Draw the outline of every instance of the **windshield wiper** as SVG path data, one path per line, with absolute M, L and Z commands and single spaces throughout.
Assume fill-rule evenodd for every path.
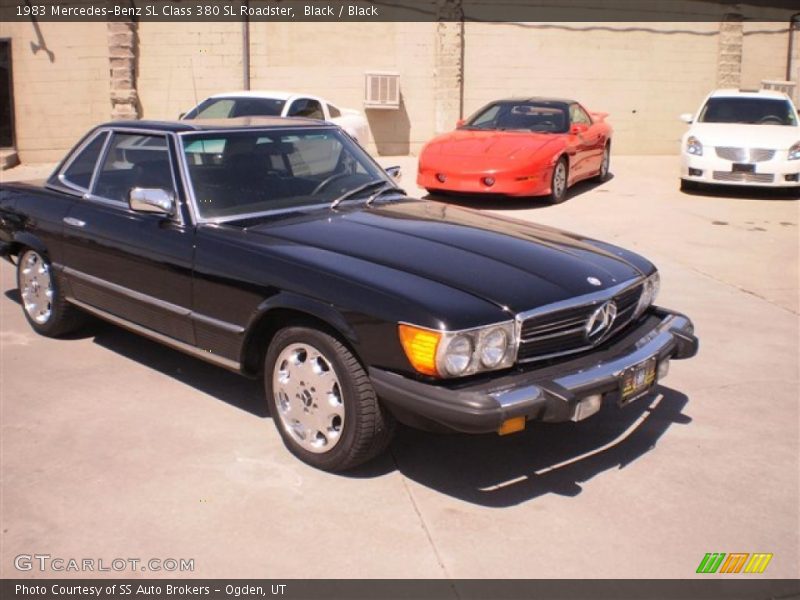
M 365 206 L 370 206 L 375 199 L 384 194 L 388 192 L 395 192 L 400 193 L 405 195 L 406 191 L 400 188 L 390 181 L 386 181 L 384 186 L 383 186 L 369 196 L 365 203 Z
M 344 193 L 333 200 L 330 205 L 330 209 L 335 209 L 341 202 L 354 196 L 359 193 L 376 186 L 383 186 L 392 183 L 384 179 L 376 179 L 367 182 L 355 188 Z

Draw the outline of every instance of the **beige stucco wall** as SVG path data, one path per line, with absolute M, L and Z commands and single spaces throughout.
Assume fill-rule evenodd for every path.
M 760 87 L 762 79 L 777 80 L 785 80 L 788 43 L 788 28 L 786 24 L 780 23 L 745 22 L 744 27 L 742 65 L 742 87 L 756 89 Z M 795 32 L 795 43 L 800 42 Z
M 420 147 L 433 131 L 434 111 L 434 92 L 433 88 L 435 23 L 382 23 L 360 24 L 333 23 L 253 23 L 251 27 L 251 89 L 273 89 L 316 93 L 343 107 L 354 108 L 366 112 L 371 131 L 369 148 L 380 154 L 405 154 Z M 366 71 L 399 72 L 402 102 L 399 110 L 363 110 L 365 75 Z
M 142 22 L 138 26 L 139 52 L 137 84 L 143 119 L 175 119 L 181 113 L 189 110 L 200 101 L 212 94 L 242 88 L 242 50 L 241 23 L 187 23 L 180 26 L 166 22 Z
M 718 23 L 590 23 L 510 24 L 468 23 L 466 39 L 465 107 L 467 114 L 498 97 L 521 95 L 559 96 L 577 100 L 591 110 L 611 113 L 609 119 L 615 130 L 615 152 L 657 154 L 676 152 L 679 138 L 685 126 L 677 119 L 680 113 L 693 111 L 706 93 L 715 87 L 717 51 Z
M 43 162 L 59 160 L 63 155 L 65 149 L 70 147 L 94 125 L 110 118 L 107 28 L 105 24 L 56 23 L 48 22 L 38 23 L 41 39 L 31 22 L 9 23 L 0 21 L 0 38 L 12 38 L 13 84 L 16 142 L 20 159 L 24 162 Z
M 367 70 L 400 72 L 403 104 L 398 111 L 367 111 L 371 132 L 370 149 L 381 154 L 405 154 L 413 147 L 418 147 L 431 135 L 434 109 L 432 88 L 434 23 L 376 23 L 367 25 L 340 23 L 276 23 L 254 22 L 250 26 L 250 67 L 251 89 L 297 91 L 320 95 L 341 106 L 363 110 L 364 76 Z M 170 23 L 146 23 L 139 25 L 140 54 L 138 83 L 143 119 L 168 119 L 188 110 L 200 100 L 212 94 L 243 89 L 242 27 L 240 23 L 190 23 L 178 28 Z
M 674 153 L 685 125 L 676 118 L 682 112 L 694 112 L 705 94 L 716 86 L 720 23 L 466 23 L 464 30 L 464 108 L 467 115 L 490 100 L 511 95 L 552 95 L 576 98 L 592 110 L 608 112 L 615 131 L 615 153 Z M 364 74 L 370 70 L 399 72 L 403 103 L 400 111 L 366 111 L 371 129 L 370 150 L 380 154 L 414 153 L 439 130 L 452 127 L 457 116 L 459 86 L 460 38 L 458 24 L 414 23 L 295 23 L 253 22 L 251 26 L 251 89 L 278 89 L 314 92 L 340 105 L 363 110 Z M 52 63 L 43 49 L 33 53 L 31 45 L 39 42 L 32 23 L 0 23 L 0 37 L 12 38 L 17 144 L 23 162 L 56 160 L 91 126 L 110 118 L 108 35 L 105 23 L 40 24 L 43 40 L 55 56 Z M 137 83 L 142 119 L 172 119 L 212 93 L 242 89 L 242 23 L 167 23 L 143 22 L 138 27 Z M 762 79 L 784 78 L 787 28 L 779 23 L 745 23 L 742 50 L 741 79 L 744 86 L 757 86 Z

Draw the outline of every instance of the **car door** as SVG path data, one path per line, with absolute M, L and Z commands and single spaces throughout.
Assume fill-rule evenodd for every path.
M 173 166 L 176 156 L 167 135 L 130 130 L 112 132 L 94 175 L 89 193 L 75 203 L 64 220 L 64 263 L 72 294 L 76 300 L 148 329 L 187 343 L 194 343 L 193 325 L 190 318 L 192 274 L 193 236 L 192 228 L 184 222 L 187 216 L 179 211 L 173 216 L 132 211 L 127 202 L 131 188 L 162 188 L 177 197 Z
M 588 177 L 599 170 L 602 159 L 605 141 L 598 125 L 594 123 L 586 111 L 578 103 L 572 103 L 570 107 L 570 126 L 577 125 L 584 130 L 575 135 L 577 150 L 579 166 L 574 174 L 579 178 Z

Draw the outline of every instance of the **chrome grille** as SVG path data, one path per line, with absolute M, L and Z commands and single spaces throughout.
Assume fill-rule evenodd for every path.
M 724 171 L 714 171 L 713 176 L 714 180 L 726 182 L 764 183 L 772 183 L 774 180 L 774 174 L 762 173 L 730 172 Z
M 520 343 L 518 355 L 518 362 L 528 362 L 583 351 L 595 345 L 586 338 L 584 328 L 592 313 L 604 302 L 612 298 L 617 306 L 617 316 L 609 334 L 601 339 L 606 340 L 625 327 L 631 321 L 642 290 L 641 282 L 621 291 L 615 295 L 591 302 L 531 316 L 523 321 L 520 330 Z
M 747 162 L 751 163 L 769 161 L 774 157 L 776 151 L 773 149 L 753 148 L 727 147 L 715 147 L 716 153 L 719 158 L 736 162 Z
M 750 162 L 762 162 L 771 160 L 774 156 L 776 151 L 773 149 L 761 149 L 755 148 L 750 150 Z
M 736 162 L 745 162 L 747 157 L 747 151 L 745 148 L 727 147 L 716 147 L 716 153 L 719 158 Z

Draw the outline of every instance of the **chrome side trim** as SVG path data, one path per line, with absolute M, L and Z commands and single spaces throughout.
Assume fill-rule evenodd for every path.
M 188 317 L 191 313 L 190 309 L 176 305 L 125 287 L 76 270 L 69 267 L 64 266 L 63 271 L 66 275 L 79 279 L 97 286 L 105 288 L 120 295 L 126 296 L 142 303 L 148 304 L 180 316 Z
M 209 352 L 146 328 L 89 305 L 70 297 L 66 297 L 67 301 L 85 311 L 111 323 L 185 353 L 210 363 L 238 373 L 242 372 L 240 362 L 215 355 Z
M 181 317 L 188 317 L 194 321 L 203 323 L 222 330 L 239 335 L 245 332 L 245 327 L 223 321 L 195 312 L 188 308 L 165 301 L 157 298 L 99 278 L 65 266 L 58 265 L 58 269 L 67 275 L 107 289 L 120 295 L 128 297 L 145 304 L 153 306 Z
M 206 324 L 221 330 L 236 334 L 240 334 L 244 333 L 245 329 L 244 327 L 220 320 L 192 311 L 190 314 L 190 318 L 196 322 Z

